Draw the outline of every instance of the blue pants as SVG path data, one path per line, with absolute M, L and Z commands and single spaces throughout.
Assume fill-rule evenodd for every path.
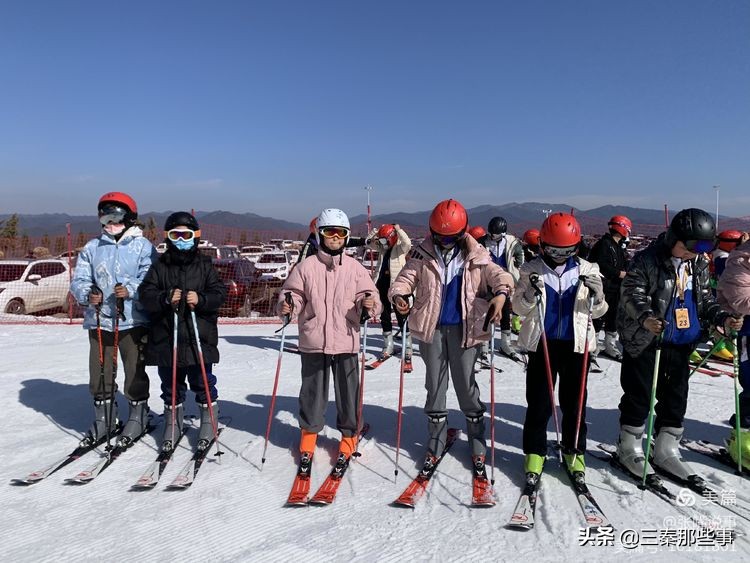
M 178 367 L 176 374 L 176 387 L 177 391 L 176 404 L 180 404 L 184 402 L 187 390 L 186 377 L 191 390 L 196 394 L 196 402 L 206 404 L 206 391 L 204 387 L 200 364 L 186 367 Z M 158 374 L 161 380 L 161 388 L 162 392 L 161 397 L 165 404 L 171 404 L 172 400 L 172 366 L 158 366 Z M 216 386 L 216 378 L 212 371 L 212 364 L 205 364 L 205 368 L 211 397 L 211 402 L 215 402 L 218 396 L 218 392 Z

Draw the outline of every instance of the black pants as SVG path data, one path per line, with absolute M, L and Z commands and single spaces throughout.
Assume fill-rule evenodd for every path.
M 618 305 L 619 305 L 619 293 L 614 294 L 605 294 L 605 299 L 608 305 L 608 310 L 602 317 L 593 320 L 593 325 L 597 333 L 603 329 L 607 332 L 616 332 L 617 330 L 616 322 Z
M 511 302 L 509 298 L 505 300 L 505 302 L 502 311 L 502 317 L 500 322 L 500 326 L 501 330 L 511 330 L 511 317 L 512 313 L 511 306 Z
M 392 332 L 393 327 L 392 324 L 392 316 L 393 308 L 391 303 L 388 298 L 388 288 L 386 287 L 379 286 L 379 292 L 382 305 L 382 312 L 380 317 L 382 330 L 384 333 L 388 332 Z M 397 321 L 399 328 L 403 329 L 404 324 L 406 317 L 397 311 L 395 311 Z
M 683 421 L 687 406 L 688 388 L 688 379 L 690 370 L 689 359 L 693 345 L 676 346 L 662 345 L 657 384 L 655 414 L 655 430 L 665 427 L 682 427 Z M 639 427 L 645 423 L 648 415 L 656 351 L 655 341 L 638 356 L 634 357 L 624 351 L 621 369 L 621 385 L 623 393 L 619 406 L 621 424 Z
M 141 326 L 125 330 L 120 330 L 118 334 L 118 353 L 124 369 L 124 378 L 123 393 L 129 401 L 141 401 L 149 398 L 149 379 L 145 369 L 145 359 L 144 350 L 147 340 L 148 328 Z M 90 353 L 89 358 L 89 389 L 92 396 L 99 401 L 111 396 L 118 388 L 115 378 L 116 374 L 116 369 L 113 363 L 114 347 L 114 332 L 101 331 L 103 357 L 104 361 L 103 366 L 100 362 L 99 338 L 97 330 L 89 330 Z
M 203 381 L 202 372 L 200 365 L 194 365 L 185 367 L 178 367 L 176 371 L 176 404 L 180 404 L 185 401 L 187 388 L 188 383 L 190 388 L 195 394 L 197 403 L 203 404 L 207 404 L 207 395 Z M 171 404 L 172 398 L 172 366 L 158 366 L 158 373 L 161 380 L 161 397 L 165 404 Z M 204 364 L 211 398 L 211 402 L 215 402 L 218 396 L 216 385 L 217 380 L 215 375 L 212 372 L 212 364 Z
M 301 368 L 302 382 L 299 397 L 299 419 L 301 428 L 309 432 L 319 433 L 325 426 L 325 412 L 328 403 L 330 372 L 333 376 L 335 400 L 337 412 L 337 428 L 344 436 L 357 436 L 357 417 L 359 401 L 359 371 L 358 354 L 354 353 L 333 355 L 328 355 L 321 353 L 301 353 Z
M 584 392 L 580 429 L 577 444 L 575 438 L 581 380 L 583 354 L 573 353 L 573 341 L 552 340 L 548 342 L 553 387 L 559 375 L 558 397 L 562 418 L 561 428 L 563 448 L 568 452 L 584 453 L 586 446 L 586 409 L 587 393 Z M 549 395 L 544 354 L 540 341 L 537 352 L 529 352 L 526 379 L 526 391 L 527 409 L 523 432 L 523 449 L 525 454 L 545 455 L 547 451 L 547 426 L 552 413 L 552 408 Z

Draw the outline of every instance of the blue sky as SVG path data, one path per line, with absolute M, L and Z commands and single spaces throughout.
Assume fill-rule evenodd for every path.
M 322 207 L 338 206 L 351 213 L 365 212 L 365 185 L 371 184 L 373 212 L 424 210 L 445 197 L 455 197 L 469 206 L 520 201 L 566 202 L 585 208 L 611 203 L 650 207 L 715 206 L 714 184 L 721 185 L 722 214 L 750 216 L 750 2 L 742 0 L 430 1 L 140 1 L 126 2 L 30 0 L 0 3 L 0 211 L 91 213 L 100 194 L 114 188 L 132 193 L 142 210 L 189 208 L 256 213 L 305 222 Z

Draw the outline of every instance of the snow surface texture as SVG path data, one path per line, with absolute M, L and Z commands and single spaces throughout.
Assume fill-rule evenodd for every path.
M 226 455 L 205 463 L 191 489 L 177 493 L 163 490 L 190 456 L 184 439 L 156 490 L 136 493 L 128 490 L 153 459 L 162 427 L 133 447 L 91 484 L 74 488 L 62 482 L 95 461 L 97 453 L 91 453 L 42 482 L 26 488 L 7 485 L 9 481 L 50 464 L 74 447 L 91 422 L 92 408 L 87 386 L 88 339 L 79 326 L 0 326 L 0 352 L 4 361 L 0 389 L 5 400 L 0 446 L 4 487 L 0 487 L 0 504 L 3 508 L 3 561 L 292 561 L 423 561 L 510 560 L 600 561 L 604 559 L 657 560 L 750 560 L 749 524 L 738 519 L 741 536 L 730 551 L 671 551 L 665 547 L 624 550 L 619 541 L 619 531 L 695 527 L 669 505 L 612 471 L 606 463 L 587 455 L 587 476 L 594 496 L 617 529 L 615 547 L 579 546 L 578 536 L 584 520 L 571 488 L 554 458 L 548 459 L 539 497 L 536 528 L 530 533 L 505 529 L 523 482 L 521 436 L 525 407 L 523 367 L 507 359 L 497 359 L 504 372 L 496 374 L 496 506 L 488 509 L 471 508 L 470 452 L 464 433 L 442 465 L 415 511 L 389 506 L 416 473 L 425 451 L 426 420 L 422 412 L 424 363 L 415 357 L 413 373 L 406 375 L 400 478 L 394 485 L 394 456 L 399 362 L 393 358 L 375 371 L 367 371 L 364 416 L 372 427 L 360 459 L 351 466 L 333 506 L 290 509 L 283 506 L 294 476 L 299 432 L 296 420 L 300 356 L 284 353 L 275 419 L 264 470 L 259 469 L 279 343 L 274 326 L 220 326 L 221 363 L 216 366 L 221 412 L 233 420 L 221 438 Z M 720 442 L 730 431 L 725 423 L 733 407 L 732 379 L 696 374 L 692 381 L 685 435 Z M 600 358 L 604 373 L 590 375 L 588 419 L 590 453 L 600 441 L 613 443 L 618 428 L 619 365 Z M 687 452 L 683 455 L 717 488 L 736 491 L 738 502 L 750 503 L 749 483 L 699 454 Z M 326 421 L 314 460 L 312 493 L 323 480 L 335 458 L 338 441 L 332 392 Z M 151 367 L 151 406 L 158 422 L 162 409 L 157 372 Z M 450 426 L 466 428 L 451 388 L 448 396 Z M 477 374 L 489 411 L 489 370 Z M 383 338 L 371 330 L 369 361 L 380 348 Z M 705 510 L 723 519 L 732 515 L 720 506 L 708 506 Z M 198 414 L 191 392 L 187 395 L 186 414 Z M 289 326 L 288 342 L 296 344 L 296 326 Z M 125 400 L 119 396 L 121 414 L 128 412 Z M 187 442 L 193 446 L 197 435 L 193 429 Z M 555 439 L 551 421 L 549 439 Z

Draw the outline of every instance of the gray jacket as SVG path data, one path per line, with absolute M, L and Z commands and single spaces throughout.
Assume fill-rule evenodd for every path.
M 617 324 L 621 342 L 630 356 L 637 356 L 647 348 L 655 339 L 655 335 L 642 326 L 643 321 L 648 317 L 664 318 L 675 293 L 676 272 L 671 260 L 671 251 L 662 234 L 644 250 L 638 253 L 632 261 L 622 282 L 617 318 Z M 700 254 L 696 259 L 692 260 L 693 282 L 693 293 L 699 317 L 705 329 L 710 325 L 722 325 L 728 315 L 716 301 L 709 287 L 708 261 Z

